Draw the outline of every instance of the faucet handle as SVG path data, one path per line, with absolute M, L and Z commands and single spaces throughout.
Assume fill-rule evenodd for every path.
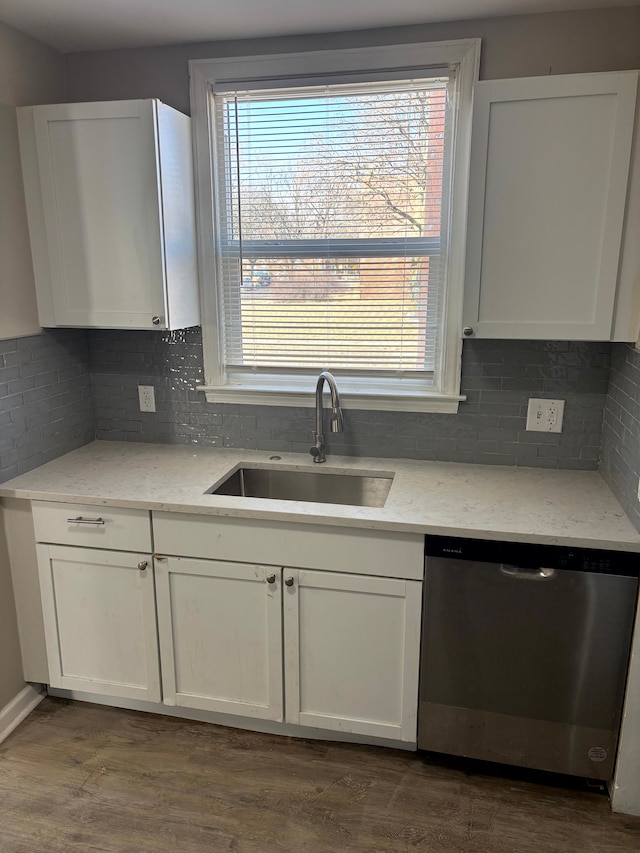
M 313 434 L 315 443 L 310 449 L 310 453 L 315 463 L 322 463 L 326 461 L 325 448 L 325 437 L 323 433 L 318 433 L 314 432 Z

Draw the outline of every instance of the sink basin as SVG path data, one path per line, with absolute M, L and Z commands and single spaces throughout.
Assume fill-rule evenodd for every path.
M 210 488 L 206 493 L 211 494 L 282 500 L 300 501 L 375 507 L 380 507 L 384 505 L 393 480 L 393 475 L 372 476 L 344 473 L 269 469 L 254 467 L 240 467 L 234 471 L 219 484 Z

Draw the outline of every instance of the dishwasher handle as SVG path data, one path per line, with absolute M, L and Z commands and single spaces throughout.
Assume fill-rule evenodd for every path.
M 545 581 L 552 580 L 556 575 L 556 569 L 544 567 L 532 568 L 526 568 L 505 564 L 500 564 L 500 571 L 504 576 L 522 580 L 537 581 Z

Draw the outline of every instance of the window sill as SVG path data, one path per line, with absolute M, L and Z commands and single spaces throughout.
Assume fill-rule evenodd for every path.
M 340 393 L 341 403 L 344 409 L 386 411 L 438 413 L 457 413 L 460 402 L 467 398 L 462 395 L 450 395 L 434 393 L 414 394 L 379 394 L 363 392 L 353 393 Z M 283 390 L 279 388 L 271 390 L 266 388 L 254 389 L 235 386 L 208 386 L 198 386 L 196 390 L 204 392 L 208 403 L 252 404 L 256 405 L 302 407 L 311 408 L 315 406 L 315 388 L 311 386 L 308 392 Z

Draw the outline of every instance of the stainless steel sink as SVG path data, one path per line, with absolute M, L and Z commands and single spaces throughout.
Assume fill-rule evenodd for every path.
M 313 502 L 375 507 L 384 506 L 394 475 L 384 475 L 375 476 L 319 471 L 312 472 L 252 467 L 240 467 L 231 473 L 223 482 L 210 488 L 206 493 L 211 494 L 296 501 Z

